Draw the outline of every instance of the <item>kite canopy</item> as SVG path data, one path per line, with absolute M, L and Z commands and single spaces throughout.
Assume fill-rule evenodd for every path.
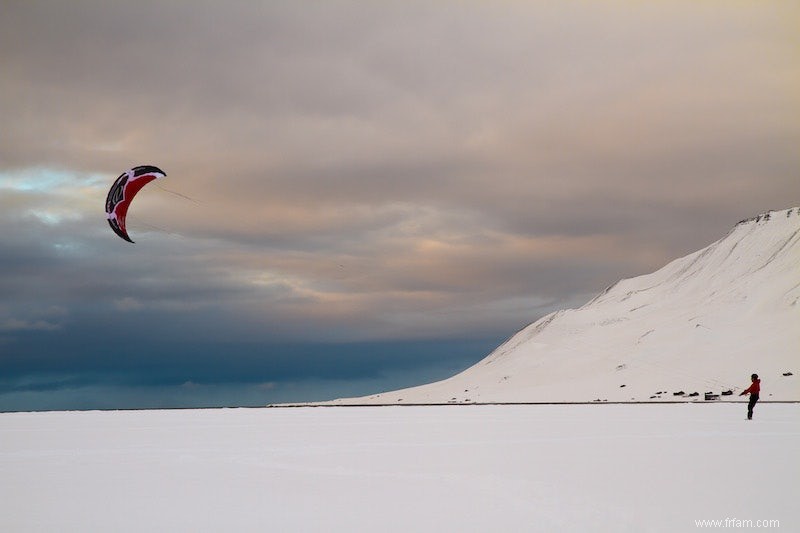
M 106 201 L 106 213 L 109 224 L 115 233 L 124 240 L 133 243 L 127 233 L 125 221 L 128 209 L 133 198 L 145 185 L 158 178 L 167 176 L 164 172 L 155 166 L 144 165 L 135 167 L 121 174 L 110 188 Z

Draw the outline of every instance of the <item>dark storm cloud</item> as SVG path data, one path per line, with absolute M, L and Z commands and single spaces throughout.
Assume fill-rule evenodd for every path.
M 416 339 L 500 338 L 550 310 L 581 304 L 613 281 L 653 270 L 719 238 L 740 219 L 800 200 L 798 36 L 790 21 L 800 16 L 792 3 L 709 2 L 639 3 L 565 2 L 557 4 L 458 2 L 6 2 L 0 14 L 0 357 L 20 377 L 58 367 L 62 377 L 19 387 L 65 388 L 95 367 L 121 377 L 128 370 L 133 388 L 169 375 L 168 384 L 194 380 L 238 380 L 248 367 L 265 383 L 304 376 L 374 379 L 377 369 L 359 347 L 341 355 L 342 368 L 363 368 L 363 373 L 344 373 L 302 355 L 303 349 L 255 351 L 254 345 L 386 342 L 387 357 L 375 356 L 375 366 L 414 362 L 413 354 L 393 352 L 387 346 Z M 108 184 L 126 167 L 157 163 L 169 175 L 139 195 L 127 221 L 136 246 L 121 242 L 107 228 L 101 208 Z M 130 348 L 111 367 L 100 354 L 121 334 Z M 207 369 L 192 379 L 186 368 Z

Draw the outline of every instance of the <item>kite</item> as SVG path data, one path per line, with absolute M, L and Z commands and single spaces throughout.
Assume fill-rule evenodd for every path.
M 158 178 L 166 177 L 165 173 L 157 167 L 144 165 L 135 167 L 121 174 L 110 188 L 106 201 L 106 213 L 109 224 L 114 232 L 125 241 L 134 242 L 128 235 L 125 222 L 128 209 L 133 198 L 145 185 Z

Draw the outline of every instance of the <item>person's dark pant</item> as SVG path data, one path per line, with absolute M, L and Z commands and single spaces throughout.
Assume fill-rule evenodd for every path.
M 748 410 L 747 414 L 748 420 L 752 419 L 754 406 L 758 402 L 759 398 L 759 394 L 752 394 L 751 393 L 750 398 L 748 405 Z

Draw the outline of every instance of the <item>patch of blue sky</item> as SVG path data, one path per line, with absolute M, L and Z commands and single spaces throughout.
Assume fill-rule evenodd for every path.
M 43 208 L 39 209 L 30 209 L 26 211 L 26 215 L 33 217 L 40 222 L 49 226 L 54 226 L 66 221 L 76 221 L 81 220 L 85 217 L 85 213 L 76 210 L 60 209 L 48 209 Z
M 73 171 L 43 167 L 32 167 L 23 169 L 0 171 L 0 190 L 4 189 L 16 191 L 33 193 L 40 192 L 45 193 L 66 188 L 87 187 L 97 187 L 106 186 L 115 177 L 97 173 L 81 173 Z

